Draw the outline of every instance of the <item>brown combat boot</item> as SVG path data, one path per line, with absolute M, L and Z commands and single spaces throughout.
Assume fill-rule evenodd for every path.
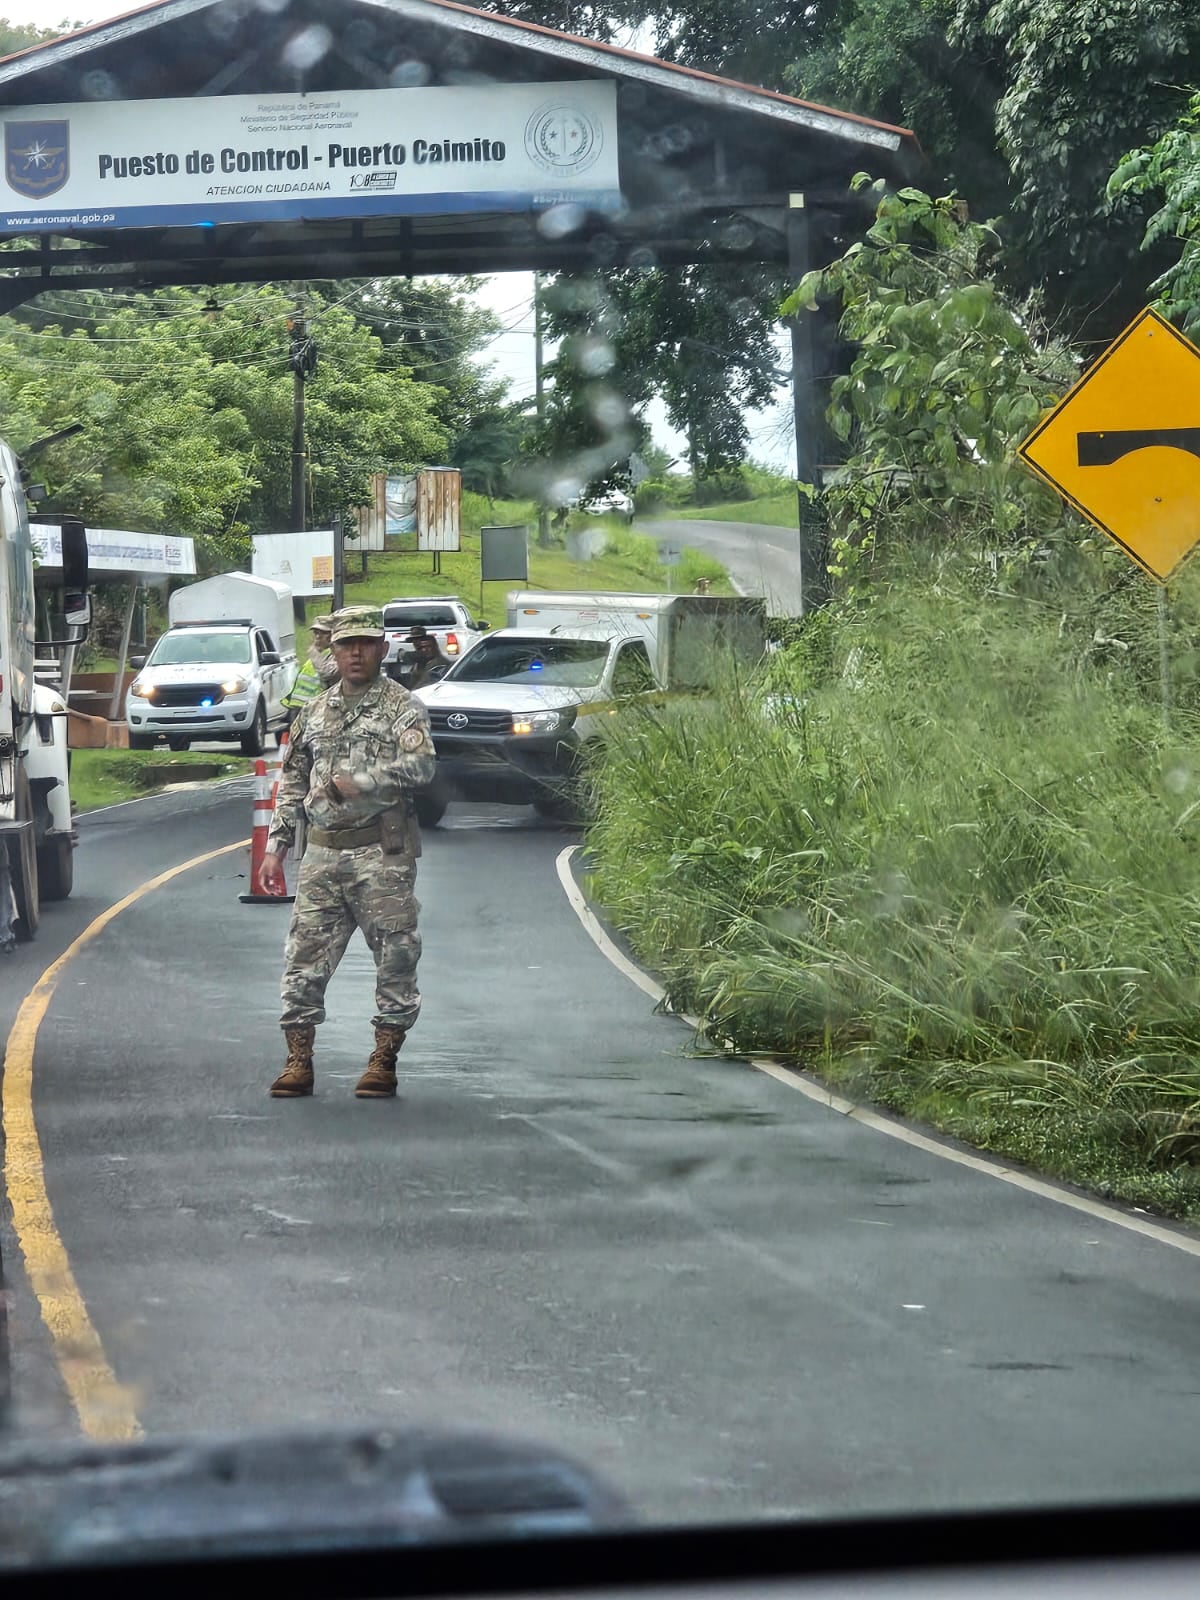
M 315 1026 L 285 1028 L 284 1034 L 288 1050 L 287 1060 L 282 1072 L 272 1084 L 269 1092 L 272 1097 L 283 1098 L 294 1098 L 312 1095 L 314 1086 L 313 1053 L 315 1037 Z
M 395 1096 L 397 1088 L 396 1059 L 405 1039 L 407 1030 L 375 1024 L 375 1048 L 370 1056 L 366 1070 L 355 1087 L 355 1096 L 362 1098 L 383 1098 Z

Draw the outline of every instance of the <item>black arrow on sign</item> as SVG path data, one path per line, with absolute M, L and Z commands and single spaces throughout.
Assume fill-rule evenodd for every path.
M 1077 437 L 1079 467 L 1105 466 L 1113 464 L 1125 456 L 1139 450 L 1156 446 L 1174 448 L 1190 453 L 1200 458 L 1200 428 L 1144 429 L 1114 430 L 1102 432 L 1079 432 Z

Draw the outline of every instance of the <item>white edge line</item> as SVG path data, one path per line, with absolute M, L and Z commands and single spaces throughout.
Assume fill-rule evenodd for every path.
M 957 1148 L 927 1134 L 916 1131 L 835 1094 L 829 1087 L 766 1056 L 743 1057 L 752 1068 L 795 1090 L 818 1105 L 919 1150 L 1193 1256 L 1200 1257 L 1200 1240 L 1140 1217 L 1130 1215 L 1103 1202 Z M 571 859 L 582 847 L 574 844 L 561 851 L 556 859 L 556 872 L 571 907 L 601 953 L 640 990 L 661 1005 L 667 997 L 662 987 L 625 955 L 610 938 L 589 906 L 571 871 Z M 686 1013 L 667 1013 L 676 1016 L 700 1033 L 700 1020 Z

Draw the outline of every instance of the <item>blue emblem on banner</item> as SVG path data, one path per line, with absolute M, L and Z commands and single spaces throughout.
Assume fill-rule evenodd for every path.
M 5 122 L 5 174 L 9 187 L 21 195 L 33 199 L 42 199 L 55 193 L 63 187 L 69 176 L 69 122 L 61 120 Z

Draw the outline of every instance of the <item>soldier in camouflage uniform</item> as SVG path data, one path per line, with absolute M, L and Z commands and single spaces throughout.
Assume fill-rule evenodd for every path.
M 311 626 L 311 640 L 306 657 L 288 694 L 282 701 L 289 712 L 289 727 L 299 710 L 325 689 L 338 682 L 341 677 L 332 656 L 330 640 L 333 619 L 329 616 L 319 616 L 314 619 Z
M 425 707 L 380 672 L 386 649 L 381 610 L 356 606 L 334 614 L 331 640 L 340 680 L 304 707 L 294 724 L 283 766 L 261 879 L 267 893 L 284 893 L 283 858 L 294 839 L 300 813 L 307 818 L 307 841 L 286 948 L 281 1023 L 288 1046 L 287 1065 L 271 1087 L 273 1097 L 295 1098 L 312 1094 L 315 1027 L 325 1019 L 324 993 L 356 927 L 361 928 L 377 964 L 375 1048 L 354 1093 L 365 1099 L 396 1095 L 396 1057 L 421 1008 L 415 978 L 420 949 L 415 879 L 420 839 L 410 795 L 433 778 L 435 759 Z

